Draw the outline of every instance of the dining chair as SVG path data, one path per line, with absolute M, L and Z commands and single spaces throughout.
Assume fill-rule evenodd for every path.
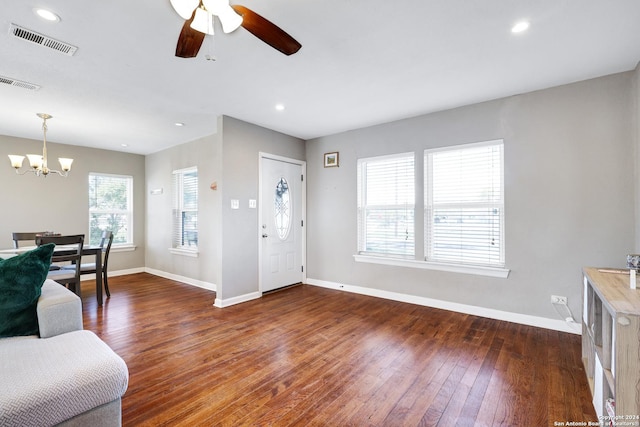
M 32 245 L 36 243 L 36 237 L 39 235 L 44 235 L 46 232 L 12 232 L 13 246 L 14 250 L 19 248 L 19 242 L 29 241 Z
M 112 231 L 103 231 L 101 237 L 100 243 L 99 245 L 103 252 L 102 263 L 102 281 L 106 295 L 110 298 L 110 291 L 108 285 L 108 277 L 107 273 L 108 265 L 108 261 L 110 250 L 114 237 Z M 96 273 L 96 263 L 83 263 L 80 267 L 80 274 L 89 274 Z M 67 265 L 62 268 L 64 269 L 69 270 L 76 268 L 72 265 Z
M 14 249 L 19 249 L 19 242 L 28 242 L 31 244 L 36 244 L 36 240 L 38 236 L 42 236 L 47 234 L 47 232 L 12 232 L 13 245 Z M 50 271 L 57 270 L 61 268 L 60 266 L 52 263 L 49 269 Z
M 66 286 L 81 298 L 80 269 L 84 239 L 84 234 L 79 235 L 55 236 L 38 236 L 35 241 L 38 246 L 49 243 L 57 244 L 52 257 L 52 263 L 69 263 L 74 268 L 68 269 L 63 268 L 58 270 L 50 271 L 46 277 Z M 68 246 L 65 248 L 59 248 L 62 246 Z

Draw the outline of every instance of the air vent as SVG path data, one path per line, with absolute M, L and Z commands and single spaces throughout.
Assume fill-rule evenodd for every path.
M 73 56 L 77 49 L 77 47 L 64 42 L 59 41 L 12 23 L 11 22 L 9 30 L 10 35 L 30 42 L 36 44 L 52 49 L 69 56 Z
M 18 80 L 8 77 L 0 76 L 0 83 L 18 87 L 31 90 L 38 90 L 42 87 L 41 86 L 34 84 Z

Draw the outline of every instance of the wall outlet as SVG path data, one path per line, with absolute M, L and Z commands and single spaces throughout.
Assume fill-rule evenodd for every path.
M 567 297 L 563 296 L 552 295 L 551 298 L 551 303 L 554 304 L 567 305 Z

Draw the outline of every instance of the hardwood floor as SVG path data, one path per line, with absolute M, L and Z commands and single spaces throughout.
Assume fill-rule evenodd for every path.
M 581 360 L 579 336 L 397 302 L 303 285 L 267 295 L 261 299 L 222 309 L 212 307 L 215 293 L 144 273 L 109 278 L 111 297 L 98 309 L 92 282 L 83 282 L 84 327 L 97 333 L 127 362 L 130 374 L 129 387 L 122 401 L 124 426 L 243 426 L 551 426 L 556 423 L 596 421 Z

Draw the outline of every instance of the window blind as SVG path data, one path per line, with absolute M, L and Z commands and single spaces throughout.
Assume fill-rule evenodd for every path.
M 98 245 L 101 239 L 102 231 L 112 231 L 114 237 L 113 244 L 133 244 L 132 231 L 133 205 L 132 199 L 133 177 L 107 174 L 89 173 L 89 241 L 85 244 Z
M 173 218 L 172 247 L 183 249 L 197 249 L 198 241 L 198 177 L 197 168 L 191 168 L 178 170 L 173 172 L 174 203 Z
M 366 253 L 399 256 L 413 257 L 415 252 L 414 214 L 415 210 L 415 182 L 414 153 L 403 154 L 363 159 L 358 159 L 358 253 Z
M 485 143 L 471 144 L 450 148 L 425 151 L 425 249 L 427 261 L 434 261 L 473 265 L 504 266 L 504 197 L 503 174 L 503 141 L 492 141 Z

